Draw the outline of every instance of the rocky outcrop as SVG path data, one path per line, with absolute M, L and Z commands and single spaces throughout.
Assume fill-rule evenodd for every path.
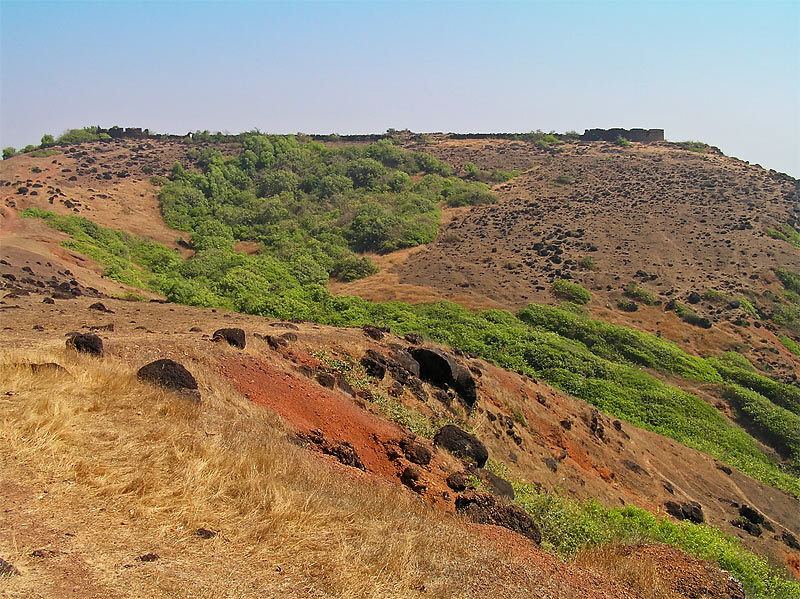
M 196 380 L 192 374 L 181 364 L 171 359 L 161 359 L 150 363 L 139 369 L 137 373 L 137 378 L 178 393 L 197 401 L 201 399 Z
M 244 350 L 246 343 L 245 332 L 240 328 L 222 328 L 224 329 L 219 329 L 214 332 L 212 337 L 212 341 L 225 341 L 230 345 Z
M 457 497 L 455 503 L 457 511 L 479 524 L 490 524 L 505 527 L 526 537 L 538 544 L 541 543 L 541 534 L 537 526 L 530 516 L 521 508 L 511 504 L 496 495 L 480 492 L 469 492 Z
M 97 335 L 90 333 L 80 334 L 82 333 L 72 333 L 66 342 L 67 348 L 72 349 L 81 353 L 85 353 L 97 356 L 102 356 L 104 351 L 102 339 Z
M 476 385 L 473 375 L 468 369 L 457 362 L 452 356 L 441 350 L 433 348 L 411 348 L 410 353 L 420 366 L 420 378 L 438 386 L 446 386 L 452 388 L 464 401 L 468 407 L 474 406 L 477 401 L 477 392 Z
M 488 459 L 488 452 L 485 446 L 478 438 L 454 425 L 444 425 L 434 437 L 434 444 L 445 449 L 457 457 L 482 469 Z

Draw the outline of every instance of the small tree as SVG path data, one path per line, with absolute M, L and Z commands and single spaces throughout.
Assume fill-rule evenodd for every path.
M 46 134 L 42 136 L 41 141 L 41 145 L 40 147 L 44 148 L 49 147 L 55 144 L 55 140 L 53 136 L 54 135 Z
M 7 159 L 17 154 L 15 148 L 11 147 L 7 147 L 2 150 L 2 156 L 3 160 Z

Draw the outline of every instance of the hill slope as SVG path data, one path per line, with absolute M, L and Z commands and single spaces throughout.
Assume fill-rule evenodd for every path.
M 453 512 L 456 497 L 445 478 L 462 467 L 443 451 L 411 481 L 400 441 L 414 434 L 425 445 L 443 423 L 454 422 L 476 434 L 489 448 L 491 471 L 515 482 L 518 502 L 537 517 L 548 547 L 567 553 L 587 542 L 609 542 L 617 530 L 602 518 L 632 518 L 626 528 L 653 540 L 666 540 L 665 531 L 642 533 L 640 512 L 613 513 L 615 506 L 632 504 L 662 515 L 669 502 L 698 502 L 709 525 L 740 538 L 752 550 L 796 571 L 799 555 L 786 540 L 799 536 L 796 497 L 770 487 L 692 448 L 606 415 L 538 379 L 545 378 L 597 405 L 611 382 L 641 385 L 671 401 L 706 401 L 757 437 L 749 451 L 773 469 L 766 480 L 792 464 L 792 430 L 771 436 L 743 416 L 741 384 L 760 391 L 752 396 L 780 417 L 768 429 L 792 421 L 792 385 L 774 386 L 764 374 L 795 382 L 799 358 L 791 352 L 792 321 L 776 318 L 791 309 L 790 278 L 777 279 L 775 272 L 798 272 L 799 253 L 789 242 L 769 236 L 796 217 L 796 181 L 710 153 L 701 155 L 667 145 L 619 148 L 605 144 L 566 144 L 543 150 L 532 144 L 501 140 L 464 141 L 430 137 L 423 149 L 454 165 L 457 175 L 482 178 L 493 169 L 524 171 L 493 187 L 500 201 L 495 205 L 443 209 L 444 225 L 435 244 L 373 257 L 381 272 L 352 283 L 330 282 L 331 289 L 375 299 L 457 299 L 471 306 L 518 308 L 532 299 L 554 302 L 552 283 L 565 278 L 591 290 L 590 314 L 671 338 L 684 349 L 719 356 L 728 348 L 743 352 L 763 370 L 750 373 L 740 362 L 700 360 L 654 338 L 632 339 L 631 334 L 561 311 L 534 310 L 473 316 L 447 306 L 417 309 L 326 298 L 319 289 L 306 296 L 323 304 L 305 307 L 325 320 L 344 324 L 385 323 L 398 332 L 418 331 L 530 374 L 506 372 L 475 355 L 442 348 L 471 371 L 478 387 L 476 405 L 429 382 L 411 383 L 404 377 L 369 378 L 360 363 L 370 349 L 386 357 L 412 344 L 396 336 L 374 342 L 358 329 L 335 329 L 297 323 L 289 340 L 274 341 L 284 329 L 260 318 L 204 309 L 112 300 L 107 296 L 158 297 L 108 279 L 110 254 L 95 243 L 114 241 L 102 230 L 78 243 L 37 219 L 17 218 L 29 207 L 88 217 L 98 224 L 147 236 L 175 249 L 177 260 L 202 258 L 188 235 L 164 226 L 152 174 L 170 174 L 175 159 L 190 165 L 198 158 L 191 144 L 160 140 L 83 144 L 49 156 L 20 156 L 2 163 L 1 271 L 7 295 L 0 304 L 8 345 L 18 348 L 5 362 L 35 362 L 43 351 L 61 363 L 75 360 L 61 350 L 66 332 L 103 327 L 109 358 L 137 366 L 168 355 L 210 374 L 204 388 L 229 392 L 275 411 L 291 435 L 299 434 L 308 447 L 330 452 L 344 442 L 354 449 L 367 473 L 406 487 L 442 512 Z M 223 326 L 241 326 L 249 333 L 245 353 L 208 345 L 207 333 Z M 744 503 L 764 514 L 773 530 L 758 537 L 743 532 L 739 509 Z M 561 509 L 574 516 L 586 509 L 598 529 L 572 538 L 569 518 L 553 515 Z M 678 318 L 673 298 L 709 319 L 710 328 L 700 328 Z M 627 590 L 608 587 L 605 597 L 642 592 L 616 570 L 600 574 L 620 581 Z M 125 281 L 165 276 L 126 261 Z M 501 575 L 510 597 L 534 587 L 532 581 Z M 448 594 L 468 592 L 444 574 L 428 573 Z M 548 558 L 526 548 L 524 572 L 536 572 Z M 574 370 L 567 377 L 544 365 L 554 351 Z M 198 146 L 241 161 L 236 143 Z M 363 584 L 340 572 L 343 582 L 329 582 L 322 592 L 340 595 L 344 585 Z M 377 576 L 353 596 L 385 593 Z M 323 386 L 346 376 L 356 396 Z M 563 571 L 571 596 L 593 596 Z M 11 366 L 3 380 L 35 384 Z M 31 476 L 46 466 L 36 462 L 8 478 Z M 400 571 L 389 574 L 391 584 L 415 585 Z M 736 424 L 722 426 L 728 439 L 743 439 Z M 259 245 L 240 241 L 235 247 L 256 257 Z M 627 298 L 638 305 L 636 313 L 622 310 L 614 303 Z M 98 297 L 113 313 L 87 309 Z M 491 475 L 478 470 L 478 486 L 491 485 Z M 675 211 L 664 209 L 660 194 L 679 206 Z M 586 499 L 606 505 L 599 516 Z M 504 537 L 498 552 L 518 543 Z M 614 403 L 600 406 L 627 417 Z M 709 538 L 699 545 L 711 550 L 718 542 Z M 93 372 L 90 362 L 78 362 L 76 368 Z M 726 419 L 706 414 L 719 427 Z M 720 553 L 702 555 L 727 563 Z M 398 177 L 404 187 L 418 182 Z

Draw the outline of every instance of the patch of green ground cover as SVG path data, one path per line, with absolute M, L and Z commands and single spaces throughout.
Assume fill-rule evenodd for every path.
M 724 395 L 742 414 L 770 438 L 771 444 L 775 446 L 785 455 L 791 456 L 796 471 L 800 474 L 800 416 L 784 408 L 777 405 L 758 392 L 736 385 L 726 385 Z
M 768 229 L 767 232 L 771 237 L 783 240 L 789 243 L 796 248 L 800 248 L 800 232 L 799 232 L 789 224 L 783 224 L 779 230 L 772 229 Z
M 782 334 L 778 334 L 778 339 L 781 343 L 785 347 L 792 353 L 800 357 L 800 345 L 795 341 L 786 335 Z
M 512 481 L 516 496 L 514 502 L 530 514 L 541 530 L 544 547 L 566 558 L 574 556 L 581 548 L 616 543 L 658 542 L 679 548 L 695 557 L 716 562 L 722 569 L 728 571 L 744 585 L 748 597 L 778 599 L 788 599 L 800 596 L 800 583 L 785 577 L 765 560 L 744 548 L 737 539 L 709 526 L 686 521 L 674 522 L 665 517 L 658 517 L 642 509 L 632 506 L 609 508 L 594 500 L 580 502 L 552 493 L 539 493 L 533 485 Z
M 564 337 L 579 341 L 596 356 L 618 363 L 626 363 L 655 369 L 661 372 L 675 374 L 682 377 L 707 382 L 722 382 L 720 375 L 705 359 L 687 354 L 675 344 L 658 336 L 611 324 L 550 306 L 532 304 L 519 311 L 518 316 L 526 324 L 555 332 Z
M 730 361 L 718 359 L 709 359 L 708 362 L 723 376 L 726 383 L 733 384 L 755 391 L 773 403 L 783 408 L 797 416 L 800 416 L 800 389 L 794 386 L 768 378 L 752 370 L 744 368 L 740 365 L 732 365 Z

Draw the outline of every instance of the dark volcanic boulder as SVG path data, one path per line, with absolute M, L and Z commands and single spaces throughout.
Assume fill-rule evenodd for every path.
M 137 373 L 137 377 L 141 380 L 147 381 L 170 390 L 179 392 L 198 401 L 200 400 L 200 396 L 197 383 L 194 377 L 183 365 L 170 359 L 161 359 L 143 366 Z
M 752 536 L 759 537 L 762 535 L 762 530 L 760 526 L 744 518 L 740 518 L 730 522 L 734 526 L 742 529 Z
M 386 358 L 378 352 L 369 348 L 365 355 L 361 360 L 361 364 L 364 368 L 367 375 L 376 378 L 380 380 L 384 378 L 387 366 Z
M 84 334 L 78 333 L 73 334 L 67 339 L 66 344 L 67 348 L 73 349 L 79 352 L 86 353 L 98 356 L 103 356 L 103 342 L 101 338 L 95 334 L 89 333 Z
M 408 460 L 414 464 L 423 465 L 427 465 L 430 463 L 432 456 L 431 450 L 427 446 L 412 439 L 407 439 L 400 440 L 400 447 Z
M 488 459 L 488 452 L 484 444 L 476 437 L 454 425 L 444 425 L 434 437 L 434 444 L 447 450 L 463 460 L 474 463 L 477 467 L 483 467 Z
M 411 348 L 410 353 L 420 366 L 420 378 L 440 387 L 447 385 L 457 392 L 468 406 L 472 407 L 477 401 L 477 394 L 475 381 L 471 372 L 456 361 L 453 357 L 438 349 L 430 348 Z
M 764 515 L 754 508 L 744 503 L 739 509 L 739 514 L 744 518 L 755 524 L 762 524 L 766 521 Z
M 223 328 L 215 331 L 212 337 L 212 341 L 225 341 L 230 345 L 244 350 L 246 344 L 245 337 L 245 332 L 240 328 Z
M 530 516 L 521 508 L 511 504 L 496 495 L 479 492 L 469 492 L 457 497 L 455 502 L 456 510 L 479 524 L 490 524 L 505 527 L 526 537 L 538 544 L 541 543 L 541 534 L 537 526 Z
M 453 490 L 458 492 L 466 490 L 468 483 L 465 473 L 456 472 L 451 474 L 447 477 L 446 482 L 449 488 Z
M 482 469 L 478 471 L 478 476 L 488 487 L 491 492 L 495 494 L 506 498 L 512 501 L 515 497 L 515 493 L 513 487 L 509 482 L 502 478 L 487 470 Z
M 680 520 L 688 520 L 695 523 L 700 523 L 704 522 L 704 516 L 701 505 L 697 502 L 691 501 L 681 503 L 673 501 L 669 501 L 664 504 L 667 512 L 671 515 Z
M 370 325 L 365 325 L 361 328 L 365 334 L 372 339 L 378 341 L 383 339 L 384 333 L 389 331 L 385 328 L 381 328 Z

